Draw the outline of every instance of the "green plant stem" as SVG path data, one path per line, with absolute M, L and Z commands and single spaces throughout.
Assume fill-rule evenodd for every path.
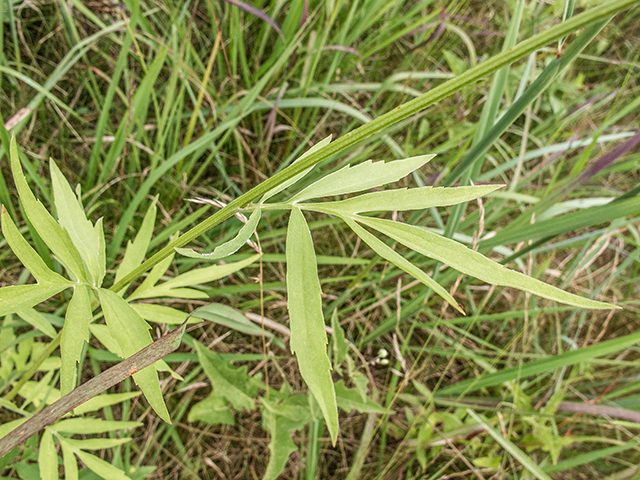
M 111 290 L 117 292 L 126 286 L 174 252 L 174 248 L 183 247 L 193 240 L 234 215 L 240 208 L 244 207 L 278 185 L 316 164 L 403 120 L 448 97 L 468 86 L 542 47 L 572 33 L 592 23 L 639 3 L 638 0 L 612 0 L 574 17 L 530 38 L 436 87 L 419 97 L 400 106 L 362 126 L 344 135 L 332 143 L 281 171 L 234 200 L 226 206 L 181 236 L 172 241 L 146 261 L 112 286 Z

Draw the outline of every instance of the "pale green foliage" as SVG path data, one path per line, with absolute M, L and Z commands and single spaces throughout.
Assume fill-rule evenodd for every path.
M 253 263 L 259 258 L 257 254 L 244 260 L 238 262 L 212 266 L 193 270 L 177 276 L 156 286 L 155 283 L 166 270 L 164 263 L 158 265 L 159 269 L 155 272 L 152 271 L 145 281 L 126 299 L 129 301 L 137 299 L 164 297 L 168 297 L 192 299 L 205 299 L 209 296 L 202 291 L 187 287 L 203 284 L 225 277 Z
M 41 439 L 38 460 L 40 471 L 40 476 L 42 480 L 58 480 L 58 462 L 52 435 L 49 429 L 45 429 Z
M 337 310 L 334 310 L 331 320 L 331 325 L 333 332 L 331 340 L 331 343 L 333 355 L 333 368 L 339 373 L 340 364 L 346 359 L 348 347 L 348 343 L 346 340 L 345 333 L 338 320 Z
M 105 289 L 99 289 L 98 294 L 104 313 L 105 319 L 111 335 L 118 343 L 124 358 L 129 357 L 152 342 L 151 336 L 149 332 L 149 326 L 125 300 L 113 292 Z M 169 414 L 163 401 L 156 370 L 148 367 L 134 374 L 133 378 L 143 391 L 147 399 L 158 415 L 170 424 Z
M 342 379 L 335 384 L 335 393 L 338 406 L 343 410 L 349 412 L 355 410 L 361 413 L 393 414 L 395 411 L 384 408 L 366 396 L 363 398 L 362 392 L 358 389 L 348 389 L 344 384 Z
M 215 248 L 213 252 L 204 254 L 196 252 L 192 249 L 182 248 L 176 248 L 176 251 L 182 255 L 192 258 L 211 260 L 216 260 L 227 257 L 241 248 L 250 238 L 254 234 L 261 217 L 261 209 L 256 209 L 234 238 L 223 244 Z
M 48 337 L 53 338 L 56 336 L 56 332 L 52 325 L 38 312 L 32 308 L 31 308 L 20 311 L 17 312 L 18 316 L 37 329 L 45 333 Z
M 301 375 L 316 399 L 327 423 L 333 444 L 335 444 L 338 433 L 338 421 L 335 394 L 330 373 L 331 365 L 326 352 L 327 339 L 322 310 L 321 288 L 318 277 L 316 259 L 312 240 L 308 226 L 300 210 L 294 207 L 291 212 L 286 241 L 288 310 L 290 315 L 291 331 L 291 348 L 297 357 Z
M 61 337 L 61 389 L 63 396 L 75 388 L 79 361 L 85 344 L 90 338 L 89 331 L 102 332 L 101 339 L 116 354 L 127 357 L 137 352 L 152 342 L 148 324 L 129 303 L 132 299 L 171 296 L 183 298 L 208 298 L 203 292 L 189 287 L 210 282 L 233 273 L 255 261 L 257 256 L 236 263 L 193 270 L 156 286 L 172 259 L 159 265 L 128 300 L 109 290 L 101 288 L 105 273 L 105 243 L 101 219 L 94 225 L 86 218 L 79 193 L 76 195 L 54 162 L 50 162 L 53 195 L 58 217 L 57 222 L 32 193 L 23 174 L 15 138 L 11 142 L 10 160 L 14 179 L 24 211 L 40 236 L 71 276 L 71 281 L 52 271 L 19 232 L 5 208 L 2 208 L 2 230 L 8 244 L 36 280 L 37 284 L 6 287 L 0 289 L 0 316 L 14 313 L 53 339 L 57 334 L 52 325 L 32 307 L 69 287 L 74 287 L 74 293 L 68 305 Z M 121 267 L 116 272 L 116 278 L 120 279 L 143 261 L 149 245 L 155 221 L 156 207 L 152 204 L 134 241 L 129 243 Z M 161 418 L 169 422 L 169 415 L 163 400 L 155 368 L 147 368 L 134 374 L 134 379 L 151 405 Z M 27 382 L 19 392 L 28 402 L 46 400 L 50 403 L 61 396 L 58 390 L 45 387 L 33 390 L 34 382 Z M 99 300 L 109 330 L 102 330 L 100 325 L 92 325 L 94 301 Z M 46 385 L 52 378 L 49 374 L 39 382 Z M 166 364 L 160 360 L 159 367 L 168 370 Z
M 201 364 L 205 372 L 210 380 L 214 391 L 214 395 L 225 399 L 237 410 L 253 410 L 255 407 L 255 402 L 253 398 L 257 393 L 259 386 L 263 384 L 257 379 L 248 376 L 246 372 L 246 366 L 241 368 L 233 368 L 217 354 L 208 349 L 196 342 L 196 350 Z
M 358 221 L 392 238 L 417 252 L 447 264 L 459 271 L 477 278 L 491 284 L 513 287 L 559 302 L 583 308 L 600 309 L 619 308 L 609 304 L 588 299 L 574 295 L 518 272 L 506 268 L 488 259 L 484 256 L 456 242 L 418 227 L 382 219 L 359 217 Z
M 148 208 L 140 228 L 137 233 L 133 242 L 128 241 L 123 258 L 116 272 L 114 281 L 117 282 L 127 274 L 142 263 L 146 254 L 152 235 L 157 213 L 156 202 L 152 202 Z
M 333 196 L 357 192 L 385 185 L 399 180 L 430 161 L 435 155 L 425 155 L 392 162 L 378 162 L 374 163 L 370 160 L 355 166 L 347 166 L 331 174 L 325 176 L 292 197 L 290 201 L 295 204 L 313 198 Z
M 262 196 L 260 203 L 264 203 L 270 198 L 285 190 L 290 186 L 294 184 L 308 174 L 313 167 L 309 167 L 309 168 L 287 180 L 270 190 Z M 315 152 L 319 151 L 331 142 L 332 136 L 330 135 L 314 145 L 295 161 L 299 162 Z
M 78 479 L 78 467 L 76 457 L 80 460 L 91 470 L 103 478 L 109 480 L 113 479 L 124 480 L 129 478 L 122 470 L 92 454 L 86 452 L 85 450 L 101 450 L 116 447 L 129 442 L 131 438 L 86 438 L 86 435 L 99 434 L 138 427 L 143 425 L 139 422 L 111 421 L 89 418 L 76 418 L 72 419 L 61 420 L 46 428 L 41 438 L 38 459 L 41 480 L 52 480 L 60 478 L 58 474 L 58 456 L 56 452 L 55 442 L 59 443 L 62 451 L 65 480 L 73 480 Z M 74 435 L 83 435 L 84 439 L 75 439 L 70 437 Z
M 50 160 L 50 167 L 53 192 L 59 225 L 66 230 L 82 259 L 93 285 L 99 287 L 102 283 L 105 272 L 105 248 L 102 231 L 102 224 L 100 220 L 94 226 L 86 217 L 80 201 L 80 196 L 76 196 L 53 160 Z
M 61 374 L 61 390 L 64 395 L 70 392 L 76 386 L 77 370 L 77 364 L 81 356 L 84 343 L 89 341 L 89 325 L 92 319 L 91 298 L 91 293 L 89 288 L 83 285 L 79 285 L 74 289 L 74 293 L 69 305 L 65 317 L 65 327 L 63 330 L 61 341 L 61 355 L 62 359 Z
M 13 176 L 24 211 L 32 224 L 42 239 L 61 262 L 66 267 L 73 279 L 89 283 L 86 274 L 86 267 L 82 260 L 67 231 L 56 222 L 40 201 L 35 198 L 29 187 L 23 174 L 19 159 L 19 154 L 14 136 L 11 141 L 10 159 Z

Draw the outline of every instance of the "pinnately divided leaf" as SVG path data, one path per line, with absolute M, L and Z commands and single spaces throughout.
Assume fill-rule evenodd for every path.
M 243 226 L 235 237 L 229 241 L 216 247 L 213 252 L 203 254 L 195 251 L 189 248 L 178 248 L 174 249 L 180 254 L 192 258 L 211 260 L 216 260 L 227 257 L 238 250 L 248 241 L 255 231 L 260 220 L 261 216 L 261 209 L 258 208 L 254 210 L 249 219 Z
M 19 285 L 9 286 L 0 288 L 0 316 L 3 316 L 30 308 L 42 302 L 59 293 L 72 285 L 70 282 L 55 284 L 41 284 Z
M 124 299 L 112 291 L 100 288 L 98 292 L 100 301 L 110 333 L 119 344 L 123 357 L 128 358 L 153 342 L 149 330 L 149 326 Z M 168 412 L 163 399 L 156 370 L 148 367 L 133 374 L 134 381 L 142 390 L 149 403 L 159 416 L 168 423 L 171 423 Z
M 30 308 L 16 312 L 20 317 L 28 323 L 47 335 L 48 336 L 53 339 L 57 334 L 55 328 L 44 318 L 42 314 L 35 310 Z
M 327 338 L 322 309 L 321 290 L 312 238 L 308 226 L 300 209 L 293 206 L 291 213 L 286 242 L 287 271 L 286 276 L 288 303 L 290 318 L 291 338 L 290 342 L 292 351 L 296 354 L 301 374 L 320 407 L 328 427 L 334 446 L 338 435 L 338 419 L 335 392 L 330 372 L 331 365 L 326 352 Z
M 42 204 L 35 197 L 28 185 L 21 166 L 15 137 L 12 137 L 10 149 L 10 159 L 13 176 L 20 199 L 27 216 L 42 239 L 65 267 L 77 278 L 88 283 L 84 265 L 80 255 L 67 232 L 55 220 Z
M 325 197 L 357 192 L 385 185 L 399 180 L 428 162 L 436 155 L 431 154 L 387 162 L 378 162 L 374 163 L 370 160 L 354 166 L 348 165 L 337 171 L 324 177 L 306 188 L 292 198 L 291 202 L 295 204 L 312 198 Z
M 344 216 L 343 219 L 356 234 L 380 256 L 403 270 L 422 282 L 449 303 L 454 308 L 464 315 L 464 311 L 460 304 L 455 300 L 447 290 L 411 262 L 388 246 L 349 217 Z
M 318 205 L 325 212 L 331 211 L 337 214 L 383 211 L 401 211 L 425 209 L 433 207 L 447 206 L 465 202 L 478 198 L 503 187 L 503 185 L 485 185 L 481 186 L 475 186 L 448 188 L 440 187 L 425 187 L 406 189 L 396 189 L 364 194 L 344 200 L 307 205 L 311 210 Z
M 40 448 L 38 457 L 38 461 L 40 472 L 40 478 L 43 480 L 58 480 L 58 464 L 56 451 L 51 431 L 47 429 L 44 430 L 40 443 Z
M 88 271 L 93 279 L 93 285 L 100 286 L 105 275 L 105 260 L 104 243 L 100 241 L 100 222 L 97 230 L 87 218 L 84 211 L 72 189 L 54 161 L 50 159 L 50 168 L 54 200 L 59 224 L 66 229 L 73 243 L 83 259 Z
M 543 282 L 502 266 L 479 253 L 470 249 L 459 243 L 431 232 L 425 229 L 384 219 L 356 216 L 356 220 L 388 236 L 419 253 L 442 262 L 463 273 L 474 277 L 491 284 L 512 287 L 552 300 L 582 308 L 599 309 L 620 308 L 613 305 L 584 298 L 564 291 Z
M 72 283 L 49 268 L 35 250 L 29 244 L 20 233 L 14 223 L 11 217 L 2 204 L 1 211 L 2 233 L 11 249 L 22 263 L 33 276 L 39 284 L 53 283 L 54 284 L 61 284 L 68 283 L 70 287 Z
M 297 449 L 291 438 L 291 432 L 303 428 L 312 417 L 308 407 L 299 405 L 300 400 L 308 401 L 300 396 L 288 397 L 283 403 L 279 404 L 261 398 L 264 407 L 262 413 L 262 427 L 270 433 L 270 441 L 269 446 L 270 456 L 263 480 L 276 480 L 283 471 L 290 456 Z
M 245 409 L 249 411 L 255 409 L 255 403 L 254 398 L 258 390 L 257 386 L 247 374 L 247 366 L 237 368 L 231 366 L 216 353 L 206 348 L 198 342 L 194 342 L 200 363 L 207 376 L 210 380 L 216 396 L 223 397 L 237 410 Z

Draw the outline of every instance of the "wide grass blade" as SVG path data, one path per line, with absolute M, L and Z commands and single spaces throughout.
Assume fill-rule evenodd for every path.
M 492 238 L 480 242 L 480 249 L 486 249 L 501 245 L 511 244 L 541 238 L 549 239 L 564 233 L 577 231 L 584 228 L 610 222 L 615 219 L 640 213 L 640 194 L 631 198 L 617 202 L 613 202 L 600 206 L 588 208 L 557 217 L 522 226 L 517 229 L 506 229 L 499 232 Z
M 630 347 L 640 342 L 640 333 L 634 333 L 629 335 L 606 341 L 590 346 L 567 352 L 531 362 L 517 367 L 504 369 L 476 378 L 472 378 L 441 389 L 436 394 L 440 396 L 453 395 L 498 385 L 513 380 L 546 373 L 583 362 L 588 362 L 593 359 L 621 351 Z

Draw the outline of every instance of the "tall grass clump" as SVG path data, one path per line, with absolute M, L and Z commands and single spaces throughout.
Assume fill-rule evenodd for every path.
M 0 289 L 0 476 L 25 479 L 258 478 L 636 478 L 638 460 L 637 311 L 640 200 L 638 182 L 638 42 L 635 1 L 538 3 L 525 1 L 448 3 L 365 0 L 361 2 L 82 2 L 39 4 L 7 2 L 0 10 L 1 162 L 2 285 Z

